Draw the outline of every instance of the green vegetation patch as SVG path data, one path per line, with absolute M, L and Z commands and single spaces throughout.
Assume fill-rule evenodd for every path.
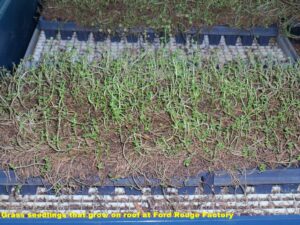
M 183 57 L 176 53 L 161 51 L 154 53 L 143 53 L 138 56 L 125 56 L 113 60 L 108 53 L 101 61 L 90 63 L 83 57 L 74 59 L 73 53 L 61 54 L 47 58 L 38 67 L 26 70 L 19 68 L 11 77 L 6 71 L 2 71 L 3 78 L 0 84 L 0 160 L 2 167 L 15 169 L 31 175 L 42 175 L 52 181 L 85 178 L 93 174 L 113 178 L 135 175 L 160 178 L 166 182 L 174 176 L 183 177 L 197 174 L 201 171 L 241 169 L 258 167 L 263 169 L 280 165 L 290 166 L 298 164 L 300 157 L 299 141 L 300 133 L 300 91 L 299 86 L 300 74 L 299 65 L 275 65 L 232 63 L 218 69 L 213 59 L 201 64 L 201 55 Z
M 275 23 L 280 24 L 284 27 L 289 21 L 299 19 L 300 11 L 300 3 L 296 0 L 261 0 L 257 1 L 247 0 L 164 0 L 160 0 L 44 0 L 44 10 L 43 15 L 48 19 L 56 19 L 74 21 L 80 24 L 88 26 L 99 26 L 104 29 L 112 29 L 120 27 L 130 28 L 133 27 L 150 27 L 158 29 L 166 28 L 175 30 L 177 29 L 184 30 L 194 26 L 198 27 L 204 25 L 222 25 L 226 24 L 237 27 L 248 27 L 260 25 L 267 26 Z

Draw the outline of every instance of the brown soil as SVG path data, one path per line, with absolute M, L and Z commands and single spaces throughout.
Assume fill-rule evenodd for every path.
M 184 160 L 188 157 L 184 151 L 174 156 L 168 156 L 158 149 L 153 149 L 146 154 L 137 154 L 133 148 L 132 144 L 123 142 L 118 138 L 116 134 L 112 133 L 109 135 L 111 139 L 111 148 L 109 153 L 102 156 L 101 161 L 104 162 L 101 169 L 97 170 L 97 158 L 93 147 L 73 151 L 69 153 L 59 153 L 55 152 L 48 146 L 43 145 L 38 147 L 24 145 L 25 150 L 20 147 L 12 147 L 7 143 L 6 147 L 0 148 L 6 152 L 0 156 L 0 161 L 5 169 L 16 165 L 14 168 L 18 172 L 19 176 L 25 178 L 31 176 L 45 176 L 46 180 L 53 184 L 57 182 L 65 183 L 69 183 L 75 180 L 80 180 L 89 185 L 94 184 L 89 182 L 89 177 L 99 176 L 103 182 L 106 178 L 111 178 L 136 177 L 141 176 L 147 178 L 160 178 L 164 184 L 171 184 L 171 179 L 175 177 L 183 180 L 190 176 L 194 176 L 202 172 L 224 170 L 230 171 L 237 169 L 241 170 L 255 168 L 259 163 L 263 163 L 268 166 L 275 167 L 282 164 L 288 156 L 288 151 L 274 157 L 273 151 L 261 149 L 257 153 L 256 158 L 251 159 L 243 157 L 238 149 L 234 152 L 230 153 L 221 151 L 216 153 L 215 160 L 213 160 L 199 149 L 191 160 L 191 164 L 187 167 L 184 166 Z M 43 171 L 46 164 L 46 158 L 52 166 L 44 175 Z M 0 137 L 6 136 L 7 131 L 1 130 Z M 12 131 L 14 135 L 10 136 L 10 140 L 17 137 L 15 131 Z
M 214 158 L 198 147 L 202 144 L 195 139 L 190 149 L 194 152 L 189 167 L 184 166 L 184 161 L 190 154 L 186 151 L 182 151 L 178 154 L 173 155 L 165 154 L 161 149 L 157 149 L 152 140 L 158 136 L 167 136 L 170 125 L 170 118 L 163 114 L 159 115 L 152 115 L 152 123 L 157 133 L 149 133 L 145 132 L 143 135 L 144 145 L 148 148 L 147 152 L 138 153 L 134 148 L 130 131 L 130 127 L 124 128 L 121 138 L 112 126 L 107 132 L 104 127 L 99 129 L 102 131 L 100 136 L 109 147 L 108 153 L 102 152 L 100 160 L 96 153 L 97 146 L 94 141 L 87 138 L 82 138 L 78 132 L 78 141 L 87 147 L 79 148 L 74 147 L 70 152 L 56 152 L 47 145 L 43 145 L 37 146 L 37 143 L 33 144 L 29 141 L 32 137 L 28 136 L 29 140 L 22 139 L 14 125 L 13 120 L 5 123 L 0 123 L 1 151 L 0 162 L 3 168 L 14 168 L 21 177 L 25 178 L 31 176 L 44 176 L 50 183 L 55 184 L 59 182 L 64 184 L 69 183 L 81 184 L 76 181 L 80 180 L 86 184 L 93 185 L 89 181 L 89 177 L 99 176 L 103 180 L 107 178 L 118 178 L 134 176 L 142 176 L 148 178 L 160 178 L 164 184 L 171 184 L 171 180 L 174 176 L 183 180 L 188 177 L 196 175 L 202 172 L 224 170 L 231 171 L 237 169 L 242 170 L 256 167 L 261 164 L 274 168 L 279 165 L 290 165 L 286 159 L 295 157 L 300 152 L 293 152 L 293 156 L 288 150 L 280 152 L 282 154 L 275 154 L 272 150 L 263 148 L 256 151 L 256 156 L 251 158 L 243 156 L 241 152 L 242 148 L 242 138 L 235 141 L 235 150 L 232 152 L 216 150 Z M 82 115 L 87 113 L 83 111 L 89 107 L 82 105 L 81 107 L 71 106 L 67 108 L 73 108 L 82 109 Z M 97 168 L 99 160 L 102 163 L 101 168 Z M 65 135 L 69 132 L 66 128 Z M 66 144 L 71 140 L 66 140 Z M 52 165 L 47 168 L 47 164 Z
M 147 178 L 160 178 L 164 184 L 170 184 L 173 177 L 184 179 L 189 176 L 193 176 L 202 172 L 224 170 L 230 171 L 254 168 L 260 165 L 274 168 L 280 165 L 290 166 L 298 163 L 297 158 L 300 154 L 300 149 L 289 150 L 282 130 L 276 131 L 277 145 L 276 151 L 272 148 L 265 145 L 266 135 L 255 130 L 246 136 L 242 136 L 234 131 L 227 137 L 213 135 L 203 143 L 195 138 L 191 138 L 191 144 L 186 150 L 183 145 L 178 145 L 170 116 L 164 111 L 157 111 L 155 99 L 153 100 L 146 116 L 151 122 L 151 131 L 146 131 L 140 127 L 138 134 L 142 140 L 142 150 L 137 151 L 134 145 L 132 133 L 140 124 L 139 120 L 126 122 L 120 129 L 111 119 L 107 125 L 102 122 L 103 111 L 94 109 L 86 100 L 85 95 L 80 99 L 84 102 L 77 101 L 68 93 L 65 97 L 65 107 L 69 113 L 78 113 L 78 124 L 91 123 L 91 119 L 100 119 L 98 124 L 101 141 L 101 146 L 92 138 L 84 137 L 85 132 L 77 126 L 77 134 L 72 133 L 69 118 L 62 120 L 60 134 L 61 140 L 61 153 L 54 148 L 45 141 L 41 145 L 41 131 L 44 131 L 44 121 L 37 103 L 38 94 L 33 96 L 29 94 L 36 87 L 28 82 L 24 87 L 22 97 L 15 99 L 10 108 L 14 110 L 9 119 L 9 113 L 5 112 L 0 120 L 0 164 L 3 169 L 13 168 L 24 178 L 31 176 L 43 176 L 53 184 L 60 183 L 64 184 L 80 180 L 87 184 L 90 177 L 97 175 L 103 180 L 107 178 L 118 178 L 134 176 L 143 176 Z M 219 103 L 211 102 L 210 98 L 204 97 L 203 101 L 199 103 L 200 112 L 206 112 L 213 115 L 215 121 L 220 121 L 222 128 L 230 127 L 234 120 L 224 114 Z M 19 119 L 17 115 L 24 115 L 30 109 L 34 110 L 35 125 L 31 128 L 29 122 L 23 123 L 23 129 L 17 126 Z M 180 150 L 176 153 L 167 152 L 164 146 L 158 145 L 156 141 L 163 136 L 166 140 L 173 138 L 168 145 Z M 272 99 L 269 108 L 265 113 L 270 115 L 276 112 L 280 106 L 278 99 Z M 56 118 L 58 97 L 54 96 L 49 106 L 53 112 L 52 117 Z M 13 87 L 14 82 L 1 83 L 0 92 L 4 97 L 8 87 Z M 51 135 L 56 134 L 57 123 L 56 119 L 52 119 L 48 131 Z M 255 145 L 255 150 L 251 150 L 250 154 L 255 153 L 255 155 L 243 155 L 243 146 L 252 146 Z M 242 115 L 241 105 L 237 104 L 234 109 L 233 116 L 238 116 Z M 294 143 L 299 143 L 298 135 L 299 131 L 299 126 L 294 132 L 292 139 Z M 73 83 L 66 72 L 67 87 L 71 91 Z M 285 126 L 297 124 L 297 115 Z M 216 147 L 219 141 L 224 142 L 225 148 Z M 69 143 L 75 143 L 67 152 L 66 150 Z M 190 159 L 189 165 L 185 166 L 186 159 Z M 134 118 L 139 118 L 138 112 L 131 112 L 138 114 Z M 259 118 L 254 118 L 259 125 Z M 26 109 L 22 106 L 26 104 Z

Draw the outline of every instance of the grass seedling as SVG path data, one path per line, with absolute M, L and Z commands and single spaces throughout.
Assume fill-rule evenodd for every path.
M 43 173 L 54 173 L 62 165 L 73 168 L 74 157 L 79 168 L 88 168 L 84 173 L 105 171 L 115 177 L 120 177 L 136 173 L 152 176 L 160 174 L 165 178 L 176 171 L 183 172 L 189 169 L 189 173 L 197 173 L 202 170 L 211 169 L 246 167 L 256 166 L 262 170 L 272 165 L 290 165 L 299 160 L 299 123 L 300 99 L 299 86 L 300 74 L 299 65 L 289 66 L 275 65 L 266 68 L 258 62 L 254 64 L 230 63 L 218 69 L 216 60 L 210 59 L 205 63 L 194 64 L 203 56 L 184 57 L 178 52 L 171 53 L 164 50 L 154 52 L 145 52 L 137 56 L 124 55 L 114 60 L 109 53 L 99 61 L 91 63 L 84 57 L 78 57 L 74 60 L 73 53 L 59 54 L 54 57 L 49 57 L 37 67 L 26 71 L 17 70 L 12 77 L 4 77 L 0 84 L 0 109 L 1 116 L 0 125 L 0 134 L 4 137 L 1 141 L 0 148 L 9 146 L 10 150 L 3 151 L 2 163 L 8 165 L 4 158 L 9 158 L 9 164 L 17 168 L 24 168 L 24 164 L 36 165 L 34 159 L 30 160 L 34 146 L 39 146 L 35 153 L 39 152 L 46 165 Z M 10 133 L 5 130 L 2 126 L 8 126 Z

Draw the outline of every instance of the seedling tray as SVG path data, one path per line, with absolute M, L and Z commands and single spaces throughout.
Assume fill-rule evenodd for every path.
M 237 60 L 251 61 L 254 57 L 266 61 L 276 61 L 281 63 L 294 62 L 298 59 L 298 55 L 293 48 L 288 39 L 280 35 L 276 26 L 266 28 L 258 27 L 247 30 L 231 28 L 224 26 L 216 26 L 211 28 L 193 29 L 185 33 L 179 32 L 173 35 L 165 32 L 156 32 L 151 29 L 132 29 L 128 31 L 118 30 L 114 32 L 108 33 L 92 28 L 86 28 L 78 26 L 74 23 L 70 22 L 63 22 L 47 21 L 41 18 L 27 51 L 26 57 L 31 58 L 30 65 L 36 64 L 46 55 L 53 54 L 63 51 L 76 51 L 78 55 L 87 55 L 90 61 L 101 59 L 102 54 L 106 53 L 110 53 L 113 57 L 117 57 L 127 50 L 137 54 L 141 51 L 156 50 L 163 48 L 172 51 L 178 50 L 185 54 L 192 54 L 199 51 L 204 58 L 214 57 L 221 66 L 230 61 Z
M 0 202 L 2 209 L 9 211 L 14 210 L 29 212 L 49 211 L 78 212 L 87 211 L 110 212 L 164 211 L 176 210 L 181 211 L 227 211 L 234 212 L 238 215 L 276 215 L 299 214 L 299 199 L 300 169 L 279 169 L 271 171 L 261 172 L 257 170 L 250 171 L 232 176 L 225 172 L 203 173 L 185 180 L 173 179 L 173 185 L 166 187 L 161 185 L 160 180 L 146 180 L 142 178 L 107 179 L 99 185 L 100 178 L 96 177 L 90 178 L 94 185 L 86 186 L 84 185 L 74 191 L 64 188 L 59 191 L 41 178 L 31 178 L 21 182 L 13 171 L 1 172 L 0 177 Z M 250 62 L 254 56 L 266 61 L 271 60 L 282 63 L 296 62 L 298 57 L 288 40 L 279 35 L 276 27 L 262 28 L 255 28 L 248 30 L 234 29 L 222 26 L 197 30 L 193 29 L 188 32 L 169 35 L 164 32 L 156 32 L 150 29 L 133 29 L 128 32 L 118 31 L 109 34 L 98 30 L 79 27 L 73 23 L 64 23 L 47 21 L 41 19 L 28 48 L 26 55 L 29 60 L 29 66 L 36 65 L 48 54 L 55 54 L 61 51 L 75 51 L 79 55 L 86 54 L 90 61 L 101 59 L 102 54 L 108 52 L 117 58 L 126 48 L 135 52 L 165 48 L 172 51 L 178 50 L 186 54 L 201 52 L 204 58 L 215 56 L 221 65 L 227 62 L 241 59 Z

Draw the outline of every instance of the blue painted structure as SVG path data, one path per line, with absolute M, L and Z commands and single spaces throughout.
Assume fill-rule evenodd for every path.
M 37 10 L 38 0 L 0 0 L 0 67 L 5 67 L 12 70 L 13 64 L 18 64 L 23 57 L 26 51 L 28 44 L 29 43 L 37 21 Z
M 179 44 L 186 44 L 188 39 L 191 39 L 198 44 L 202 44 L 204 40 L 204 36 L 207 35 L 208 39 L 210 45 L 219 45 L 223 35 L 227 46 L 228 45 L 236 45 L 239 36 L 240 37 L 242 46 L 251 46 L 255 39 L 260 46 L 267 46 L 272 38 L 277 40 L 278 45 L 294 64 L 299 58 L 299 57 L 295 50 L 287 38 L 280 35 L 279 28 L 275 25 L 267 27 L 254 27 L 247 29 L 240 29 L 227 26 L 219 26 L 196 28 L 194 27 L 185 32 L 178 31 L 175 35 L 175 41 Z M 59 32 L 61 40 L 70 40 L 76 32 L 76 38 L 80 41 L 87 41 L 90 33 L 93 33 L 94 39 L 97 42 L 102 42 L 109 38 L 111 42 L 120 42 L 124 35 L 129 43 L 134 43 L 138 42 L 139 36 L 149 43 L 153 43 L 156 37 L 160 38 L 161 43 L 165 43 L 170 40 L 169 33 L 162 31 L 156 31 L 150 28 L 130 28 L 127 33 L 122 29 L 116 29 L 111 35 L 94 27 L 82 27 L 73 22 L 51 21 L 44 19 L 46 18 L 41 17 L 37 26 L 38 30 L 45 32 L 46 37 L 47 39 L 56 38 Z
M 120 219 L 95 219 L 91 220 L 85 219 L 64 219 L 60 220 L 54 219 L 38 219 L 34 220 L 30 219 L 25 219 L 21 220 L 17 219 L 0 219 L 0 224 L 5 225 L 40 225 L 44 224 L 51 225 L 69 225 L 73 224 L 90 225 L 108 225 L 112 224 L 137 225 L 147 224 L 164 225 L 174 225 L 172 224 L 181 225 L 186 225 L 184 224 L 193 225 L 199 225 L 197 224 L 206 225 L 263 225 L 300 225 L 300 216 L 254 216 L 256 217 L 248 216 L 242 217 L 236 217 L 231 220 L 217 219 L 193 219 L 195 220 L 187 219 Z
M 175 177 L 172 181 L 173 185 L 174 186 L 178 187 L 178 193 L 184 195 L 194 195 L 197 187 L 202 186 L 204 194 L 221 194 L 221 187 L 228 187 L 228 194 L 243 194 L 244 192 L 243 188 L 247 186 L 254 186 L 256 194 L 264 194 L 271 193 L 272 188 L 275 184 L 280 187 L 282 193 L 297 193 L 300 182 L 300 168 L 280 168 L 272 170 L 268 170 L 261 172 L 257 169 L 245 171 L 241 173 L 236 174 L 236 177 L 239 181 L 239 186 L 235 185 L 231 175 L 224 171 L 212 173 L 202 173 L 184 180 Z M 141 186 L 146 186 L 151 187 L 151 194 L 162 195 L 165 193 L 165 187 L 161 187 L 159 179 L 150 179 L 147 181 L 142 177 L 131 178 L 133 177 L 118 179 L 109 179 L 101 180 L 100 177 L 94 176 L 89 177 L 89 184 L 102 184 L 101 186 L 97 185 L 90 185 L 97 187 L 99 194 L 105 194 L 114 195 L 115 187 L 124 187 L 126 195 L 142 195 L 141 190 L 135 189 L 136 185 Z M 49 184 L 41 177 L 32 177 L 22 181 L 18 179 L 17 175 L 13 170 L 5 171 L 0 169 L 0 194 L 9 195 L 14 186 L 20 186 L 20 193 L 23 195 L 35 195 L 38 187 L 49 187 L 48 194 L 55 194 L 55 193 Z M 88 187 L 81 187 L 81 189 L 76 190 L 75 194 L 79 194 L 88 195 Z
M 192 36 L 194 40 L 201 44 L 204 39 L 204 35 L 208 35 L 209 39 L 209 43 L 212 45 L 218 45 L 223 34 L 227 45 L 235 45 L 239 35 L 241 37 L 243 45 L 248 46 L 252 45 L 254 38 L 257 38 L 258 43 L 264 46 L 268 45 L 270 38 L 278 37 L 278 28 L 275 26 L 271 26 L 266 28 L 260 27 L 256 27 L 249 29 L 241 29 L 233 28 L 226 26 L 215 26 L 210 28 L 204 27 L 200 29 L 193 28 L 188 31 L 189 32 L 183 33 L 180 32 L 175 35 L 176 42 L 182 44 L 186 43 L 186 35 L 188 34 Z M 73 22 L 68 22 L 48 21 L 41 17 L 39 23 L 39 28 L 45 31 L 46 37 L 55 37 L 59 31 L 62 39 L 70 39 L 75 31 L 77 35 L 77 39 L 87 41 L 90 32 L 93 32 L 97 41 L 98 37 L 102 42 L 107 36 L 107 34 L 98 31 L 100 30 L 95 28 L 82 27 Z M 153 29 L 149 28 L 141 29 L 143 28 L 132 28 L 127 36 L 127 42 L 133 43 L 138 41 L 138 34 L 143 34 L 146 30 L 147 36 L 147 41 L 153 42 L 155 36 L 158 36 L 163 39 L 165 38 L 168 39 L 167 34 L 163 32 L 156 33 Z M 117 29 L 115 35 L 111 37 L 111 42 L 120 42 L 123 31 L 121 29 Z

